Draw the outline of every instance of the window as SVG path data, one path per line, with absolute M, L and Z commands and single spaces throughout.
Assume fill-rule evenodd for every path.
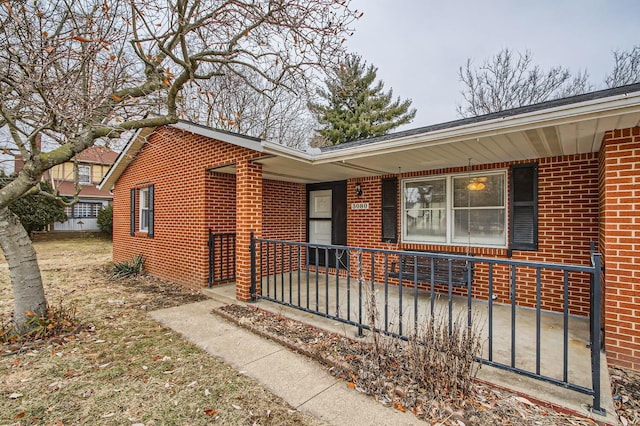
M 403 181 L 403 240 L 409 242 L 506 247 L 506 175 L 504 171 L 493 172 L 431 177 Z
M 72 206 L 65 207 L 65 212 L 69 218 L 97 218 L 98 213 L 102 207 L 101 203 L 79 202 Z
M 412 241 L 445 243 L 447 236 L 447 198 L 446 194 L 447 180 L 446 178 L 405 182 L 404 193 L 404 240 Z
M 135 236 L 136 230 L 147 233 L 148 237 L 154 237 L 154 185 L 141 188 L 132 188 L 130 192 L 130 234 Z
M 149 228 L 149 188 L 144 188 L 139 190 L 140 210 L 140 231 L 148 232 Z
M 102 205 L 97 203 L 78 203 L 73 206 L 73 217 L 78 218 L 97 218 L 98 213 Z
M 78 167 L 78 182 L 82 184 L 91 184 L 91 166 L 81 165 L 79 166 Z

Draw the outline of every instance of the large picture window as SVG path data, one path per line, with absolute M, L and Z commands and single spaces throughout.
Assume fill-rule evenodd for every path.
M 65 212 L 69 218 L 97 218 L 98 213 L 103 207 L 103 203 L 85 202 L 79 202 L 72 206 L 65 207 Z
M 506 173 L 502 171 L 477 174 L 465 174 L 405 180 L 403 184 L 403 240 L 407 242 L 506 247 Z

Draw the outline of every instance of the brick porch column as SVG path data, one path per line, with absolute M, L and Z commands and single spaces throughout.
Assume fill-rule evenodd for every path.
M 640 203 L 640 127 L 606 132 L 599 157 L 600 177 L 600 250 L 603 254 L 605 271 L 604 278 L 604 308 L 605 347 L 608 362 L 613 365 L 640 371 Z
M 262 166 L 246 160 L 240 160 L 236 166 L 236 299 L 243 301 L 250 301 L 251 268 L 249 248 L 251 231 L 257 239 L 262 236 Z

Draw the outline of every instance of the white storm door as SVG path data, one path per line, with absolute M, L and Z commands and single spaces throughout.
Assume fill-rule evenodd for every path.
M 309 192 L 309 243 L 324 244 L 330 245 L 332 242 L 332 189 L 326 190 L 317 190 Z

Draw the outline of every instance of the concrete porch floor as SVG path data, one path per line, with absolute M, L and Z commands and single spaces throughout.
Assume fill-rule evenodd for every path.
M 601 362 L 601 404 L 607 413 L 607 417 L 596 416 L 588 410 L 593 401 L 591 396 L 559 386 L 494 367 L 483 365 L 478 374 L 479 379 L 529 396 L 537 400 L 568 408 L 588 417 L 593 417 L 615 424 L 615 412 L 610 388 L 606 357 L 602 353 Z M 270 297 L 274 297 L 274 283 L 277 290 L 276 298 L 285 302 L 307 306 L 307 296 L 310 308 L 315 309 L 317 299 L 320 312 L 357 320 L 359 315 L 358 283 L 353 279 L 348 285 L 346 278 L 338 279 L 334 276 L 330 277 L 327 297 L 327 285 L 323 278 L 316 293 L 315 279 L 307 292 L 306 281 L 298 290 L 296 273 L 290 278 L 288 273 L 269 280 Z M 431 301 L 429 293 L 421 291 L 417 294 L 417 312 L 415 307 L 413 289 L 403 288 L 401 297 L 398 286 L 389 286 L 386 297 L 382 285 L 377 284 L 374 291 L 378 313 L 378 327 L 383 329 L 385 325 L 385 299 L 389 331 L 397 332 L 400 325 L 399 311 L 402 311 L 402 332 L 406 335 L 413 331 L 416 314 L 418 327 L 430 313 Z M 563 372 L 563 315 L 542 311 L 540 337 L 540 374 L 561 380 Z M 586 346 L 589 340 L 589 323 L 587 319 L 578 317 L 569 317 L 568 350 L 568 382 L 591 388 L 590 350 Z M 534 309 L 516 308 L 515 367 L 535 372 L 536 324 L 536 313 Z M 355 326 L 265 300 L 260 300 L 251 305 L 350 337 L 357 337 L 358 330 Z M 493 361 L 509 365 L 511 361 L 511 306 L 493 302 L 492 332 L 493 336 Z M 488 312 L 489 304 L 485 301 L 473 300 L 472 305 L 472 317 L 483 342 L 483 357 L 487 359 L 489 350 L 488 339 L 489 329 Z M 204 290 L 205 295 L 235 303 L 235 285 L 231 284 Z M 454 296 L 452 300 L 453 317 L 466 326 L 467 316 L 467 297 Z M 436 315 L 448 315 L 449 303 L 447 294 L 439 294 L 434 299 L 434 311 Z M 362 317 L 367 324 L 366 303 L 363 303 Z M 371 293 L 370 286 L 363 293 L 363 299 Z M 264 295 L 267 289 L 266 281 L 262 281 Z M 290 292 L 288 285 L 293 282 Z M 282 293 L 284 281 L 284 299 Z

